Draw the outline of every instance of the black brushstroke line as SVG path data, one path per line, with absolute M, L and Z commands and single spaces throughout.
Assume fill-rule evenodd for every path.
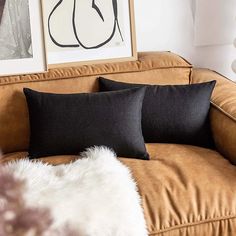
M 124 40 L 123 36 L 121 32 L 120 26 L 118 21 L 117 20 L 117 25 L 119 32 L 122 42 L 124 42 Z
M 52 14 L 53 14 L 58 7 L 62 4 L 63 0 L 60 0 L 55 6 L 49 15 L 48 22 L 48 29 L 50 37 L 54 44 L 55 44 L 60 47 L 82 47 L 85 49 L 94 49 L 99 48 L 110 42 L 114 36 L 115 34 L 116 28 L 117 26 L 122 40 L 123 41 L 124 41 L 119 24 L 118 15 L 117 0 L 112 0 L 114 16 L 114 26 L 111 34 L 109 38 L 103 42 L 95 46 L 93 46 L 89 47 L 83 44 L 80 40 L 77 33 L 75 20 L 76 16 L 75 17 L 76 6 L 77 0 L 74 0 L 73 10 L 72 19 L 72 24 L 74 33 L 77 40 L 79 44 L 77 45 L 78 44 L 72 45 L 74 44 L 65 45 L 58 43 L 54 38 L 51 33 L 50 22 Z M 98 13 L 103 20 L 105 20 L 104 19 L 100 10 L 95 3 L 95 0 L 93 2 L 94 5 L 92 6 Z M 99 13 L 100 11 L 100 15 Z
M 48 30 L 50 37 L 54 44 L 60 47 L 80 47 L 80 45 L 78 44 L 67 44 L 69 45 L 62 44 L 56 41 L 51 32 L 50 23 L 50 22 L 52 15 L 58 7 L 62 4 L 63 0 L 60 0 L 54 7 L 49 15 L 48 20 Z
M 112 0 L 113 4 L 113 8 L 115 19 L 119 32 L 119 33 L 121 37 L 123 43 L 124 41 L 121 31 L 118 18 L 118 13 L 117 0 Z
M 83 44 L 79 38 L 77 33 L 75 21 L 75 16 L 76 2 L 78 1 L 74 0 L 73 18 L 73 25 L 75 36 L 79 44 L 85 49 L 94 49 L 99 48 L 103 46 L 109 42 L 111 41 L 115 34 L 116 28 L 116 21 L 114 21 L 114 25 L 113 30 L 109 38 L 103 42 L 95 46 L 93 46 L 89 47 Z
M 97 5 L 96 6 L 95 0 L 93 0 L 92 4 L 92 8 L 94 8 L 97 12 L 99 16 L 100 16 L 104 23 L 104 18 L 100 10 Z

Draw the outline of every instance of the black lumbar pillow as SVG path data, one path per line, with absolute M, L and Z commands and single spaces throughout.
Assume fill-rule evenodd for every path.
M 87 148 L 96 145 L 103 145 L 111 148 L 116 152 L 118 156 L 145 159 L 149 158 L 146 150 L 141 128 L 141 112 L 143 100 L 145 92 L 145 88 L 138 88 L 112 92 L 81 94 L 54 94 L 38 92 L 24 87 L 24 92 L 27 100 L 29 111 L 30 127 L 31 133 L 30 137 L 29 158 L 36 158 L 55 155 L 76 155 L 83 151 Z
M 214 147 L 213 137 L 212 139 L 209 117 L 210 100 L 212 92 L 217 81 L 211 81 L 211 82 L 187 85 L 169 85 L 165 86 L 153 85 L 146 85 L 146 92 L 143 103 L 142 116 L 142 128 L 145 141 L 149 143 L 168 143 L 187 144 L 208 147 Z M 143 87 L 143 84 L 132 84 L 114 81 L 99 77 L 100 91 L 110 91 L 119 90 L 136 87 Z

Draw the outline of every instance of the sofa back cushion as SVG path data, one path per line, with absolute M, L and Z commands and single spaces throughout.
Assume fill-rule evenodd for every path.
M 98 91 L 98 81 L 97 77 L 104 76 L 109 79 L 124 82 L 147 84 L 189 84 L 192 66 L 182 58 L 172 53 L 166 52 L 146 52 L 144 53 L 139 53 L 138 61 L 123 62 L 117 63 L 111 63 L 95 65 L 89 65 L 73 67 L 53 69 L 48 71 L 47 73 L 30 75 L 16 76 L 0 77 L 0 149 L 5 153 L 15 152 L 28 150 L 29 144 L 29 138 L 30 134 L 28 110 L 26 100 L 23 93 L 23 88 L 26 87 L 43 92 L 56 93 L 79 93 L 94 92 Z

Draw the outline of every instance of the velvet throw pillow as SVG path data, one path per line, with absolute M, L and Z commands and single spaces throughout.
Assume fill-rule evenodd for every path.
M 80 94 L 53 94 L 34 91 L 25 87 L 24 91 L 28 104 L 30 124 L 30 129 L 31 133 L 30 137 L 29 158 L 36 158 L 55 155 L 75 155 L 94 145 L 99 146 L 103 145 L 113 149 L 119 157 L 130 157 L 144 159 L 149 159 L 146 150 L 141 128 L 141 112 L 143 100 L 145 92 L 145 88 L 138 88 L 112 92 Z
M 143 103 L 142 114 L 142 128 L 145 141 L 149 143 L 171 143 L 195 145 L 205 147 L 213 147 L 214 145 L 213 139 L 211 133 L 209 118 L 210 98 L 215 85 L 216 81 L 213 81 L 205 83 L 186 85 L 170 85 L 164 86 L 154 85 L 132 84 L 113 81 L 103 78 L 99 78 L 100 91 L 110 91 L 119 90 L 137 87 L 146 87 L 146 91 Z

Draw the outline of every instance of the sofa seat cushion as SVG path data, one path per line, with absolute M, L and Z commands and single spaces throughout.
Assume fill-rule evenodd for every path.
M 146 220 L 150 236 L 155 236 L 160 235 L 167 236 L 182 236 L 186 235 L 207 236 L 234 236 L 236 231 L 236 190 L 235 186 L 236 180 L 236 167 L 232 165 L 216 151 L 193 146 L 170 144 L 147 144 L 147 149 L 151 157 L 151 161 L 121 158 L 119 159 L 130 168 L 138 185 L 142 200 Z M 58 156 L 40 159 L 51 164 L 57 164 L 68 163 L 76 158 L 76 156 Z M 7 161 L 22 158 L 26 156 L 26 152 L 7 154 L 3 160 Z
M 236 229 L 236 190 L 235 186 L 236 180 L 236 167 L 232 165 L 217 152 L 212 150 L 193 146 L 168 144 L 148 144 L 147 147 L 152 161 L 137 161 L 121 159 L 126 165 L 130 167 L 136 179 L 142 197 L 143 205 L 149 231 L 153 235 L 167 235 L 180 236 L 184 235 L 211 236 L 235 235 Z

